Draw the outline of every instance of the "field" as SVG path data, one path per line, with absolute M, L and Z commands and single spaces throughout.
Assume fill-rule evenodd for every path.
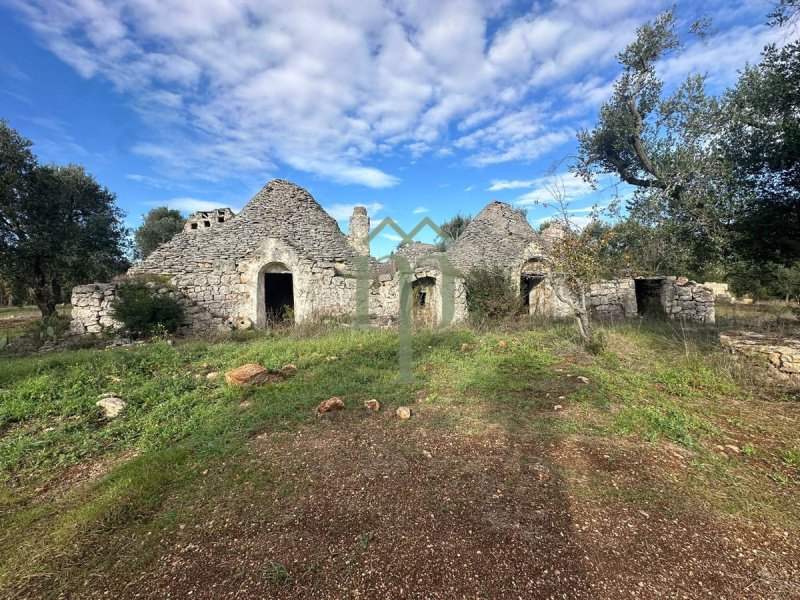
M 606 349 L 594 355 L 580 348 L 571 324 L 520 324 L 483 330 L 418 331 L 414 338 L 414 384 L 397 384 L 397 332 L 343 330 L 252 333 L 209 340 L 160 341 L 114 350 L 71 350 L 34 357 L 0 357 L 0 596 L 12 598 L 223 598 L 576 598 L 625 597 L 800 598 L 800 388 L 768 378 L 763 368 L 721 351 L 715 328 L 637 321 L 603 328 Z M 292 362 L 299 371 L 285 381 L 256 388 L 233 388 L 221 377 L 206 377 L 251 362 L 275 369 Z M 107 391 L 122 397 L 128 405 L 118 418 L 104 420 L 94 402 Z M 331 396 L 341 397 L 348 409 L 317 418 L 314 407 Z M 412 419 L 400 422 L 393 413 L 401 405 L 412 407 Z M 382 405 L 378 413 L 364 411 L 363 402 L 376 397 Z M 774 322 L 791 331 L 797 323 L 776 317 Z M 733 326 L 732 314 L 719 320 Z

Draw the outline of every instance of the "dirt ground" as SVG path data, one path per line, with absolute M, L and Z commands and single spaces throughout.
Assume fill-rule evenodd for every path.
M 86 580 L 87 597 L 188 598 L 486 598 L 800 598 L 800 554 L 796 532 L 719 515 L 687 499 L 677 483 L 692 453 L 675 445 L 634 443 L 618 438 L 566 435 L 555 440 L 493 428 L 471 433 L 433 426 L 437 416 L 430 407 L 419 407 L 410 421 L 401 423 L 391 414 L 350 411 L 334 414 L 296 432 L 265 433 L 254 439 L 244 459 L 205 474 L 191 506 L 174 506 L 178 526 L 158 543 L 158 556 L 143 570 L 126 568 L 127 556 L 119 555 L 117 575 L 107 573 Z M 225 477 L 236 479 L 236 486 L 218 484 Z M 131 556 L 142 541 L 131 539 Z

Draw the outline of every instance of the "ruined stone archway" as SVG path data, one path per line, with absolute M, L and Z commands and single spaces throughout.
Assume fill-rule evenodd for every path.
M 293 273 L 284 263 L 272 262 L 262 267 L 258 274 L 257 287 L 257 323 L 259 327 L 268 327 L 275 324 L 289 322 L 294 323 L 296 319 L 295 310 L 295 278 Z

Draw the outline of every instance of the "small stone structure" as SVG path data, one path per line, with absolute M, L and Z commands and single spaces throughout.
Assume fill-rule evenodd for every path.
M 187 220 L 184 226 L 184 232 L 205 231 L 224 223 L 235 215 L 230 208 L 222 208 L 209 211 L 198 211 L 192 214 Z
M 706 282 L 702 284 L 702 286 L 712 291 L 715 297 L 715 301 L 718 301 L 730 303 L 736 302 L 736 298 L 729 288 L 729 284 L 717 282 Z
M 571 316 L 570 306 L 558 299 L 566 294 L 558 278 L 550 275 L 548 253 L 565 233 L 555 225 L 536 233 L 522 214 L 503 202 L 491 202 L 475 218 L 445 254 L 429 244 L 412 243 L 400 248 L 386 263 L 378 263 L 369 253 L 370 220 L 365 207 L 355 207 L 347 236 L 306 190 L 286 180 L 269 181 L 236 216 L 228 209 L 198 212 L 191 216 L 185 229 L 129 270 L 129 276 L 154 276 L 167 282 L 184 308 L 186 330 L 205 331 L 223 328 L 267 327 L 277 320 L 301 321 L 331 317 L 356 317 L 359 305 L 357 294 L 365 293 L 367 317 L 376 324 L 396 324 L 402 312 L 400 303 L 406 302 L 416 322 L 431 324 L 462 321 L 468 314 L 463 274 L 473 268 L 501 268 L 514 281 L 531 314 L 550 318 Z M 672 318 L 714 322 L 714 292 L 682 278 L 662 277 L 645 279 L 623 279 L 594 283 L 587 298 L 589 306 L 597 316 L 627 318 L 655 309 Z M 72 330 L 77 333 L 99 333 L 104 327 L 116 327 L 109 309 L 117 294 L 113 284 L 94 284 L 73 289 Z M 357 277 L 365 268 L 369 274 L 369 289 L 359 291 Z
M 742 331 L 730 331 L 720 336 L 720 342 L 732 352 L 757 358 L 774 374 L 782 379 L 794 378 L 800 381 L 800 339 L 782 336 Z

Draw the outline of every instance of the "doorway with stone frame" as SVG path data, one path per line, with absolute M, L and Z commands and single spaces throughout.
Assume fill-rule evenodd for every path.
M 286 323 L 295 323 L 294 309 L 295 305 L 294 296 L 295 290 L 293 273 L 282 263 L 270 263 L 261 269 L 258 279 L 258 325 L 264 328 Z

